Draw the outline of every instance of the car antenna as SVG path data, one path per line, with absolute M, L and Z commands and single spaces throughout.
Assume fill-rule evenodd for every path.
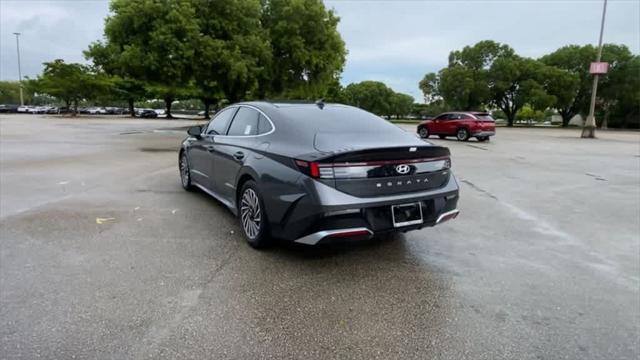
M 315 103 L 319 108 L 320 109 L 322 110 L 323 109 L 325 105 L 324 103 L 324 99 L 317 99 Z

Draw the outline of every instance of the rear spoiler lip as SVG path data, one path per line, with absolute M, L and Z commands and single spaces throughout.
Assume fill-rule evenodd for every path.
M 429 149 L 433 151 L 434 155 L 433 157 L 424 157 L 426 156 L 415 157 L 414 159 L 408 158 L 388 161 L 401 161 L 404 163 L 414 160 L 428 161 L 429 160 L 436 160 L 440 158 L 450 157 L 450 153 L 449 148 L 442 146 L 429 144 L 418 146 L 397 146 L 387 147 L 365 148 L 357 149 L 353 148 L 347 149 L 343 149 L 330 152 L 312 152 L 295 156 L 295 159 L 309 161 L 326 162 L 349 154 L 352 155 L 356 155 L 372 151 L 381 150 L 389 150 L 406 151 L 412 153 L 411 148 Z M 364 161 L 353 161 L 352 163 L 366 162 Z M 346 161 L 338 161 L 338 163 L 343 163 Z M 368 162 L 373 162 L 377 160 L 367 161 Z M 378 160 L 382 162 L 386 160 Z

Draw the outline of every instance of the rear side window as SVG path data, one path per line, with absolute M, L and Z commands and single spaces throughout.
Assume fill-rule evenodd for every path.
M 229 108 L 223 110 L 216 115 L 210 122 L 207 128 L 206 133 L 208 135 L 224 135 L 231 119 L 237 108 Z
M 227 135 L 232 136 L 249 136 L 258 134 L 259 113 L 253 109 L 246 107 L 241 107 L 238 111 L 234 118 L 230 128 Z
M 490 114 L 486 113 L 482 113 L 484 114 L 478 114 L 474 115 L 480 120 L 493 121 L 495 121 Z
M 259 134 L 264 134 L 269 132 L 274 129 L 270 122 L 264 115 L 260 114 L 259 115 L 258 135 Z

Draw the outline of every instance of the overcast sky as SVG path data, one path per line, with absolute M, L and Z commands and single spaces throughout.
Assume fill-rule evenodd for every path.
M 339 28 L 349 51 L 342 80 L 343 84 L 365 80 L 380 80 L 396 90 L 421 98 L 417 83 L 425 73 L 439 70 L 446 65 L 448 53 L 481 40 L 490 39 L 509 44 L 522 56 L 538 57 L 567 44 L 596 44 L 602 7 L 602 0 L 584 1 L 534 0 L 530 1 L 360 1 L 326 0 L 327 6 L 335 9 L 341 20 Z M 15 38 L 13 32 L 21 32 L 21 59 L 23 76 L 34 77 L 41 72 L 43 62 L 61 58 L 68 62 L 85 62 L 82 52 L 91 42 L 101 38 L 105 17 L 108 13 L 108 1 L 66 0 L 39 1 L 23 0 L 0 0 L 0 80 L 18 79 Z M 608 6 L 604 38 L 606 42 L 626 44 L 637 55 L 640 51 L 640 0 L 611 0 Z

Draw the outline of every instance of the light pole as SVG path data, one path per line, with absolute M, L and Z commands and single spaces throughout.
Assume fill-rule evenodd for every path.
M 594 113 L 595 111 L 595 104 L 598 84 L 599 78 L 599 74 L 596 73 L 594 76 L 591 100 L 589 114 L 586 119 L 585 124 L 583 128 L 581 138 L 595 138 L 595 133 L 596 125 Z M 600 32 L 598 50 L 596 62 L 599 63 L 601 59 L 603 34 L 607 4 L 607 0 L 604 0 Z
M 19 37 L 22 33 L 16 32 L 12 33 L 16 36 L 17 53 L 18 65 L 19 83 L 20 103 L 21 106 L 24 106 L 23 89 L 21 72 L 20 55 Z

